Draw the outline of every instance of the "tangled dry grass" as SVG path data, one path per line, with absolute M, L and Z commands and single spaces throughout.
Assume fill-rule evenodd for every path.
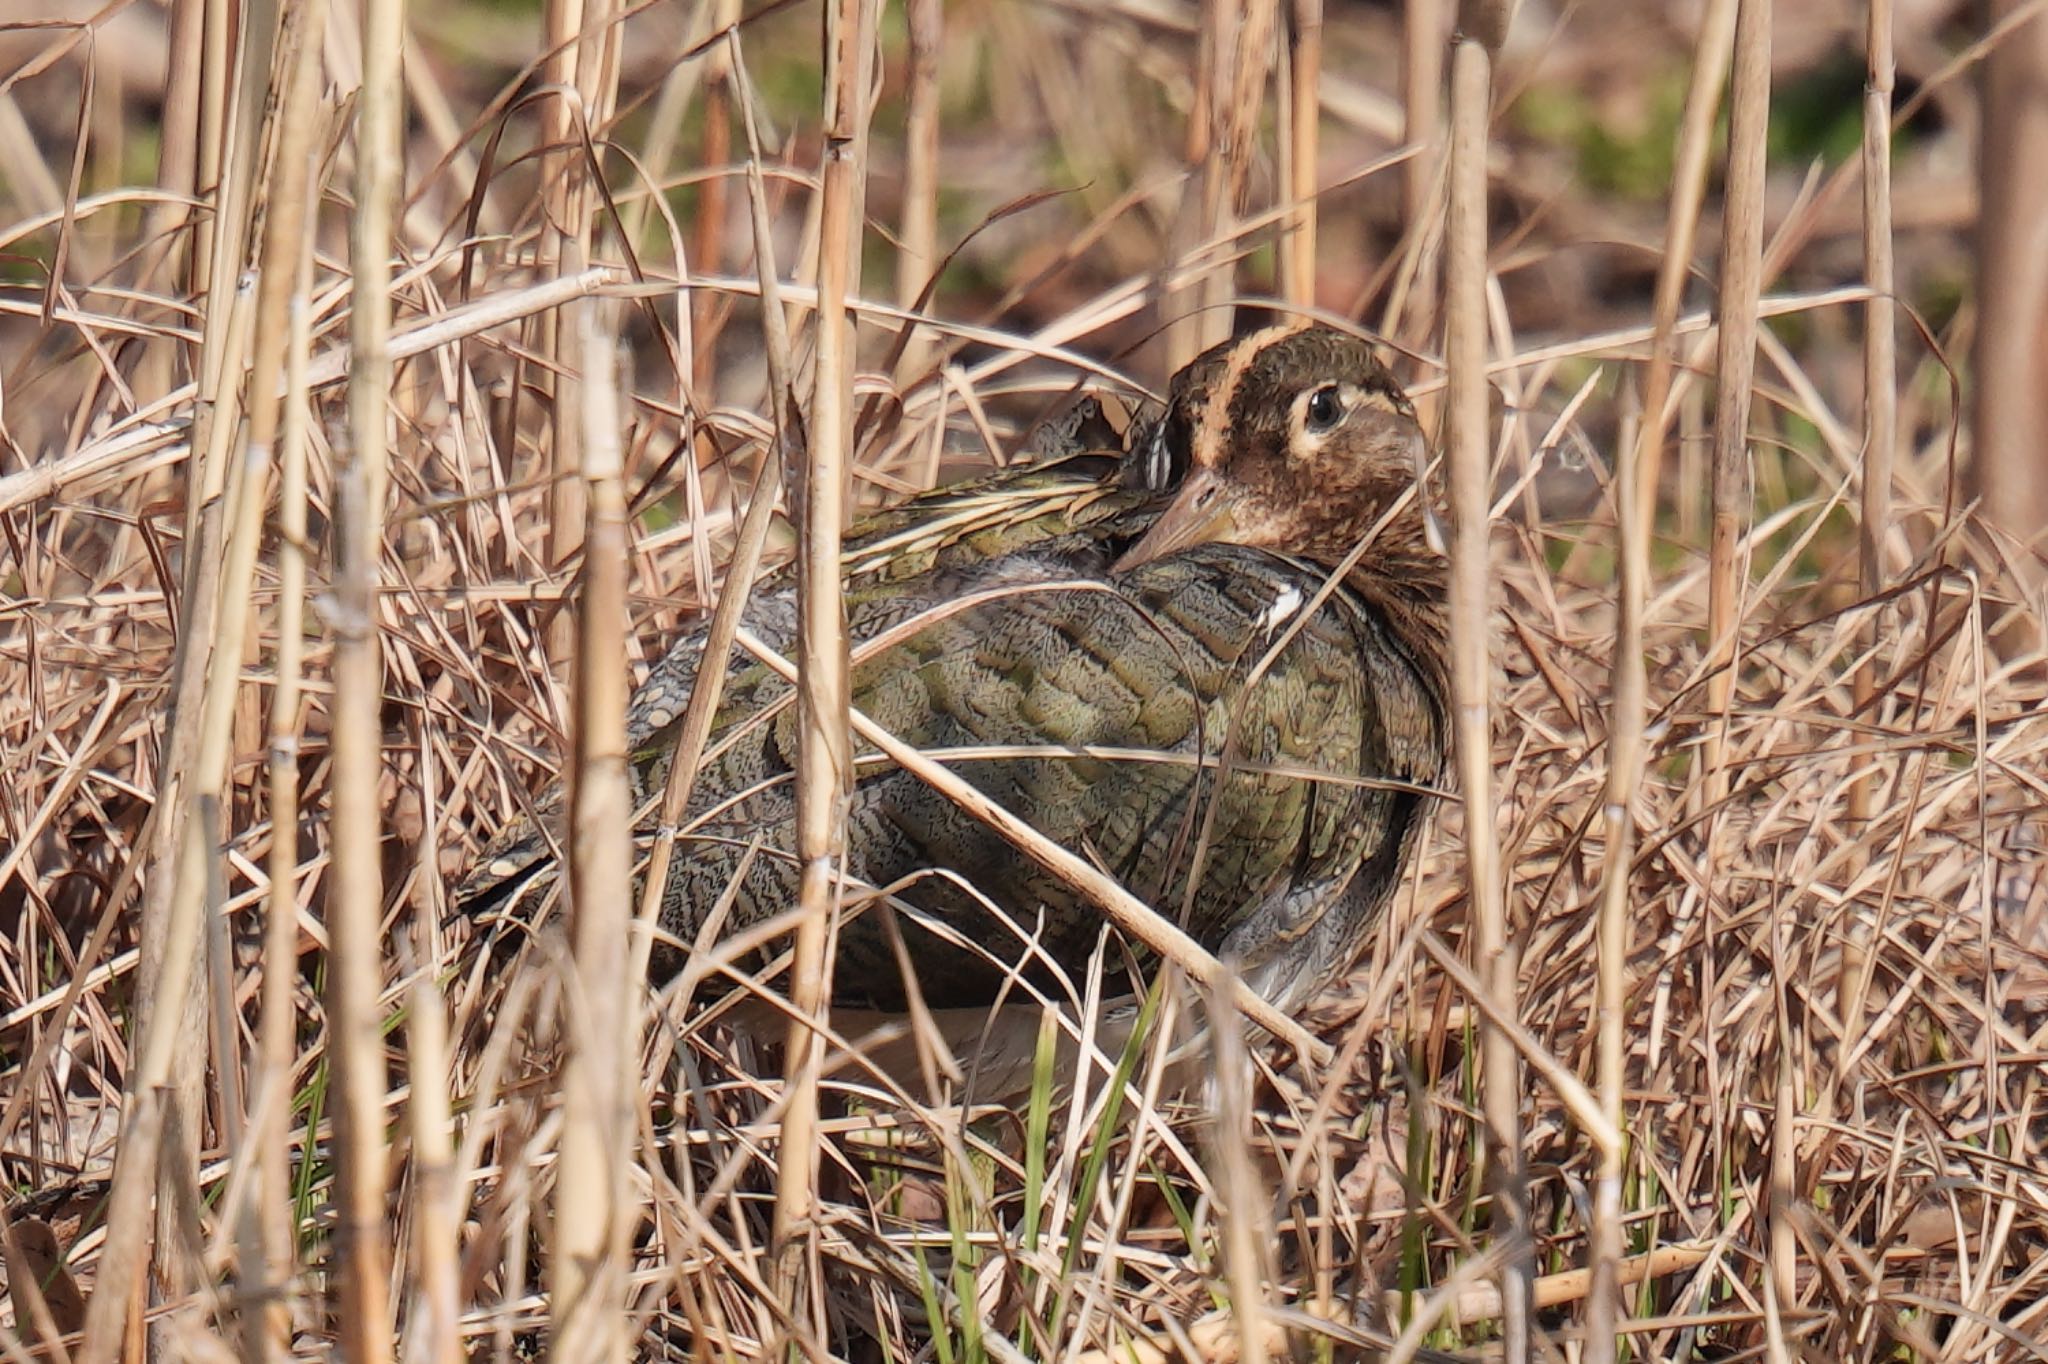
M 1513 1017 L 1476 980 L 1462 813 L 1444 801 L 1412 888 L 1353 981 L 1311 1020 L 1332 1054 L 1313 1065 L 1276 1047 L 1187 1095 L 1163 1085 L 1162 1042 L 1210 1001 L 1169 980 L 1151 1043 L 1013 1111 L 929 1109 L 830 1059 L 818 1139 L 825 1169 L 796 1300 L 773 1262 L 781 1068 L 671 993 L 631 992 L 642 1025 L 626 1187 L 631 1348 L 642 1357 L 761 1358 L 790 1342 L 817 1358 L 1262 1358 L 1304 1341 L 1331 1357 L 1481 1357 L 1499 1348 L 1502 1270 L 1531 1275 L 1537 1352 L 1598 1352 L 1586 1331 L 1600 1152 L 1588 1133 L 1603 1028 L 1623 1039 L 1621 1321 L 1629 1352 L 1651 1358 L 2015 1359 L 2047 1355 L 2048 667 L 2028 559 L 1958 505 L 1952 379 L 1937 347 L 1908 365 L 1878 592 L 1866 590 L 1853 531 L 1864 469 L 1856 396 L 1828 344 L 1871 291 L 1775 283 L 1749 318 L 1759 355 L 1732 660 L 1708 617 L 1710 316 L 1677 319 L 1675 472 L 1658 489 L 1643 776 L 1632 801 L 1622 1011 L 1600 1012 L 1598 907 L 1608 855 L 1622 463 L 1654 337 L 1642 296 L 1613 328 L 1518 327 L 1496 278 L 1486 368 L 1494 393 L 1494 749 Z M 41 252 L 38 282 L 6 286 L 5 574 L 0 601 L 0 1145 L 16 1242 L 0 1345 L 13 1359 L 72 1329 L 108 1273 L 112 1165 L 146 1060 L 136 1029 L 177 1011 L 140 987 L 181 859 L 206 872 L 200 930 L 213 1007 L 167 1054 L 169 1093 L 189 1085 L 201 1131 L 165 1131 L 149 1320 L 158 1348 L 194 1358 L 321 1353 L 365 1328 L 344 1293 L 337 1173 L 364 1131 L 336 1125 L 340 1022 L 383 1036 L 372 1165 L 389 1202 L 390 1287 L 407 1356 L 513 1358 L 546 1336 L 564 1127 L 564 1052 L 589 1003 L 558 933 L 487 945 L 449 915 L 450 886 L 567 761 L 582 506 L 556 460 L 607 356 L 621 360 L 635 667 L 705 608 L 773 454 L 772 381 L 751 239 L 696 199 L 688 222 L 613 165 L 584 210 L 655 228 L 582 264 L 555 253 L 545 145 L 506 88 L 468 133 L 408 149 L 390 392 L 395 436 L 373 621 L 382 649 L 374 848 L 335 847 L 335 647 L 352 620 L 328 530 L 346 517 L 349 264 L 340 247 L 357 144 L 328 97 L 300 134 L 319 187 L 304 308 L 265 334 L 259 285 L 235 286 L 259 232 L 199 246 L 228 212 L 192 218 L 177 195 L 83 186 L 45 157 L 60 202 L 0 235 Z M 997 455 L 1079 385 L 1144 402 L 1167 354 L 1140 344 L 1175 281 L 1245 280 L 1287 210 L 1188 229 L 1182 276 L 1077 269 L 1092 241 L 1115 259 L 1173 215 L 1159 187 L 1086 193 L 1071 248 L 1031 251 L 982 322 L 937 307 L 898 357 L 905 310 L 857 290 L 855 496 L 877 503 Z M 800 359 L 831 255 L 810 220 L 816 145 L 752 154 L 752 204 L 796 261 L 784 285 Z M 1442 383 L 1427 293 L 1441 243 L 1418 229 L 1361 285 L 1426 404 Z M 379 866 L 375 993 L 344 1021 L 326 973 L 337 858 Z M 1145 21 L 1029 23 L 995 8 L 968 18 L 1023 44 L 1038 82 L 1091 70 Z M 1384 203 L 1407 166 L 1362 119 L 1327 146 L 1323 180 Z M 1488 1147 L 1478 1039 L 1491 1023 L 1513 1042 L 1519 1169 Z M 744 127 L 771 16 L 727 46 L 703 98 Z M 282 392 L 285 464 L 275 507 L 238 440 L 266 391 Z M 169 714 L 219 708 L 218 806 Z M 1787 258 L 1828 206 L 1805 197 L 1775 227 Z M 431 122 L 465 100 L 426 76 L 412 91 Z M 240 666 L 207 677 L 198 641 L 227 639 Z M 1519 1260 L 1492 1231 L 1503 1207 L 1533 1248 Z M 189 841 L 163 845 L 171 773 Z M 631 83 L 620 108 L 656 99 L 664 72 Z M 1069 205 L 1025 202 L 991 234 Z M 1368 230 L 1332 192 L 1325 222 Z M 1072 133 L 1054 101 L 1041 134 Z

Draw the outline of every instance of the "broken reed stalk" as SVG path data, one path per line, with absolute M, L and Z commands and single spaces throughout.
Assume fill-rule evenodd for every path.
M 786 1093 L 772 1232 L 773 1281 L 797 1322 L 808 1321 L 805 1298 L 822 1313 L 822 1285 L 800 1272 L 817 1197 L 816 1126 L 824 1040 L 819 1030 L 831 996 L 831 947 L 845 833 L 846 796 L 852 779 L 846 625 L 839 556 L 851 470 L 855 330 L 847 299 L 857 292 L 864 204 L 868 72 L 878 23 L 876 0 L 835 0 L 825 11 L 826 70 L 814 372 L 804 476 L 797 486 L 799 514 L 796 841 L 799 867 L 799 910 L 790 979 L 791 1020 L 785 1057 Z
M 1282 128 L 1283 193 L 1287 212 L 1280 230 L 1278 253 L 1281 293 L 1286 302 L 1299 309 L 1313 309 L 1316 301 L 1320 106 L 1319 102 L 1323 21 L 1323 0 L 1289 0 Z
M 1598 913 L 1597 1082 L 1603 1115 L 1616 1131 L 1625 1131 L 1626 1002 L 1632 875 L 1636 841 L 1634 810 L 1644 770 L 1643 744 L 1648 702 L 1643 648 L 1652 534 L 1674 375 L 1673 334 L 1689 275 L 1713 134 L 1734 29 L 1736 0 L 1716 0 L 1703 15 L 1675 159 L 1673 191 L 1653 303 L 1650 359 L 1637 438 L 1624 445 L 1618 465 L 1614 499 L 1618 539 L 1618 611 L 1612 664 L 1607 776 L 1602 808 L 1604 841 Z M 1619 1143 L 1603 1151 L 1596 1171 L 1588 1254 L 1593 1283 L 1587 1310 L 1588 1359 L 1604 1364 L 1614 1359 L 1619 1302 L 1617 1272 L 1625 1243 L 1622 1200 L 1625 1148 Z
M 631 551 L 623 470 L 614 337 L 602 323 L 600 302 L 584 298 L 570 308 L 581 355 L 584 501 L 588 509 L 573 686 L 574 758 L 571 786 L 570 872 L 574 970 L 573 988 L 565 993 L 566 1035 L 563 1124 L 555 1187 L 555 1236 L 549 1259 L 551 1335 L 556 1356 L 572 1364 L 622 1364 L 627 1358 L 627 1238 L 638 1219 L 628 1203 L 628 1165 L 634 1128 L 632 1073 L 638 1066 L 638 991 L 624 988 L 631 932 L 632 799 L 629 791 L 624 720 L 629 698 L 626 670 L 627 572 Z
M 1490 433 L 1487 353 L 1487 158 L 1492 56 L 1506 30 L 1506 5 L 1479 0 L 1464 5 L 1451 57 L 1449 192 L 1445 261 L 1448 463 L 1454 529 L 1451 550 L 1451 640 L 1454 723 L 1464 804 L 1474 963 L 1494 1006 L 1503 1017 L 1516 1017 L 1516 963 L 1508 945 L 1494 806 L 1491 711 Z M 1501 1255 L 1502 1337 L 1506 1360 L 1519 1364 L 1528 1357 L 1530 1255 L 1529 1216 L 1519 1118 L 1520 1070 L 1506 1030 L 1489 1023 L 1482 1030 L 1483 1101 L 1493 1182 L 1493 1233 Z
M 1891 106 L 1895 82 L 1890 0 L 1870 0 L 1867 31 L 1867 63 L 1863 131 L 1863 265 L 1871 296 L 1864 306 L 1864 441 L 1859 532 L 1860 589 L 1866 600 L 1880 595 L 1887 583 L 1885 548 L 1892 521 L 1891 488 L 1897 429 L 1897 376 L 1891 188 Z M 1865 1001 L 1869 984 L 1870 926 L 1862 916 L 1852 916 L 1844 956 L 1843 1056 L 1855 1051 L 1863 1029 Z M 1862 634 L 1867 655 L 1855 673 L 1852 692 L 1855 718 L 1868 725 L 1879 718 L 1871 711 L 1879 683 L 1879 612 L 1871 611 Z M 1859 830 L 1869 826 L 1883 763 L 1872 754 L 1867 772 L 1848 789 L 1848 819 Z
M 351 229 L 350 371 L 347 396 L 348 440 L 336 475 L 333 694 L 330 704 L 332 858 L 329 888 L 328 1038 L 335 1078 L 336 1235 L 340 1336 L 345 1357 L 360 1364 L 382 1364 L 392 1356 L 384 1105 L 388 1084 L 378 998 L 382 977 L 382 666 L 378 622 L 392 360 L 391 256 L 403 162 L 400 69 L 404 0 L 363 0 L 363 81 L 358 97 L 355 198 Z

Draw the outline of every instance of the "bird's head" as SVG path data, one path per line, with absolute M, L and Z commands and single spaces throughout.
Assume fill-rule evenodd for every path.
M 1185 460 L 1187 472 L 1178 492 L 1144 536 L 1117 563 L 1122 571 L 1201 543 L 1228 543 L 1263 548 L 1331 564 L 1344 558 L 1415 485 L 1426 441 L 1410 402 L 1364 340 L 1321 326 L 1258 332 L 1207 352 L 1177 374 L 1155 438 L 1162 444 L 1157 459 Z M 1420 502 L 1411 498 L 1410 510 L 1419 521 Z

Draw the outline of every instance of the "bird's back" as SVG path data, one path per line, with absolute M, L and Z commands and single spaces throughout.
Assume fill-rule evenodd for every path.
M 864 585 L 849 598 L 853 705 L 903 741 L 937 754 L 961 776 L 1054 841 L 1092 860 L 1204 942 L 1278 978 L 1279 994 L 1350 961 L 1398 873 L 1426 788 L 1440 778 L 1443 718 L 1428 674 L 1374 614 L 1343 589 L 1302 621 L 1324 571 L 1256 550 L 1210 545 L 1116 576 L 1107 567 L 1148 521 L 1139 512 L 1108 515 L 1023 548 Z M 890 887 L 924 997 L 935 1005 L 987 1003 L 1018 961 L 1039 953 L 1030 976 L 1078 975 L 1100 942 L 1101 912 L 931 788 L 861 747 L 848 824 L 849 903 Z M 789 685 L 769 666 L 737 654 L 663 902 L 662 927 L 688 943 L 743 863 L 749 868 L 731 907 L 733 929 L 766 919 L 794 903 L 796 872 L 790 856 L 796 718 Z M 887 928 L 872 907 L 841 926 L 835 979 L 838 1002 L 890 1008 L 905 999 Z M 666 776 L 667 730 L 657 729 L 639 746 L 642 795 L 658 793 Z

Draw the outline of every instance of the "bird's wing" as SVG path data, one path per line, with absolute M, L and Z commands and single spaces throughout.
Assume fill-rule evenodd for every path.
M 940 756 L 954 771 L 1055 842 L 1091 856 L 1138 895 L 1155 899 L 1212 949 L 1252 918 L 1286 919 L 1275 907 L 1329 903 L 1322 887 L 1343 884 L 1399 836 L 1388 833 L 1387 793 L 1360 782 L 1392 772 L 1368 676 L 1374 638 L 1353 604 L 1315 613 L 1248 690 L 1245 676 L 1321 580 L 1316 571 L 1250 550 L 1206 547 L 1118 577 L 1070 568 L 1091 561 L 1071 544 L 1049 539 L 1037 554 L 1011 556 L 954 579 L 879 586 L 854 598 L 854 637 L 882 645 L 855 653 L 853 704 L 905 742 Z M 932 926 L 1014 958 L 1027 932 L 1041 955 L 1073 973 L 1097 947 L 1099 911 L 920 781 L 890 767 L 867 765 L 850 801 L 848 873 L 866 885 L 912 884 L 901 898 Z M 719 734 L 732 739 L 700 773 L 693 808 L 705 835 L 669 887 L 666 926 L 687 941 L 737 869 L 749 838 L 766 838 L 733 909 L 736 924 L 759 923 L 790 905 L 795 871 L 786 859 L 795 729 L 780 676 L 756 666 L 732 678 Z M 886 1007 L 902 993 L 884 929 L 850 922 L 840 930 L 841 995 Z M 912 948 L 933 1003 L 985 1001 L 1002 985 L 1000 966 L 913 933 Z M 1217 762 L 1235 725 L 1232 762 L 1219 783 Z
M 935 490 L 867 518 L 847 532 L 842 571 L 855 594 L 881 583 L 912 581 L 939 571 L 955 575 L 1048 538 L 1128 512 L 1150 494 L 1127 485 L 1122 456 L 1081 445 L 1114 434 L 1092 398 L 1076 406 L 1072 420 L 1038 440 L 1039 461 Z M 626 719 L 626 741 L 640 774 L 657 782 L 666 774 L 665 750 L 673 744 L 702 663 L 710 623 L 707 616 L 677 639 L 631 698 Z M 488 909 L 547 863 L 553 853 L 542 826 L 521 818 L 497 831 L 458 893 L 458 901 L 472 910 Z M 785 655 L 793 654 L 797 629 L 794 573 L 783 565 L 753 585 L 741 619 L 751 633 Z M 561 819 L 563 791 L 558 784 L 541 793 L 535 807 L 542 825 Z M 754 661 L 735 649 L 727 677 L 746 676 Z M 887 607 L 886 593 L 874 606 Z

